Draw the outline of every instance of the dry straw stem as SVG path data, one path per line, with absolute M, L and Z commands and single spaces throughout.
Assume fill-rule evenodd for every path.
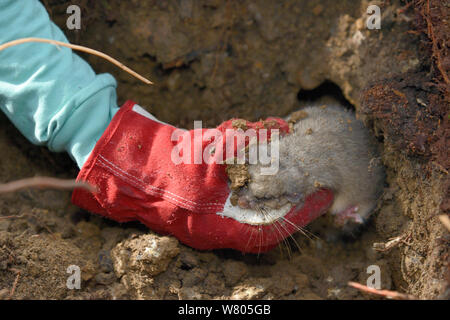
M 66 47 L 70 48 L 74 50 L 80 51 L 94 55 L 98 56 L 112 63 L 120 68 L 126 72 L 132 75 L 143 82 L 149 85 L 153 84 L 153 82 L 140 75 L 117 60 L 99 51 L 86 47 L 63 42 L 50 39 L 36 38 L 22 38 L 5 43 L 0 46 L 0 51 L 10 47 L 25 43 L 33 42 L 54 44 L 53 45 Z
M 81 181 L 77 181 L 73 179 L 65 180 L 67 179 L 60 179 L 49 177 L 32 177 L 34 178 L 29 178 L 18 180 L 4 184 L 0 184 L 0 194 L 4 193 L 15 192 L 22 189 L 29 188 L 45 188 L 62 189 L 66 189 L 71 190 L 77 188 L 82 188 L 92 192 L 96 192 L 98 190 L 94 186 L 86 182 Z
M 414 296 L 407 294 L 400 293 L 395 291 L 385 290 L 380 290 L 373 288 L 354 282 L 348 282 L 348 285 L 363 292 L 380 296 L 390 299 L 399 300 L 417 300 L 418 298 Z

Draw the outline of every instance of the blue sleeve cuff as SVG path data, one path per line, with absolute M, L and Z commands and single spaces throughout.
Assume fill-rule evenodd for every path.
M 0 51 L 0 108 L 29 141 L 38 145 L 47 145 L 51 151 L 67 151 L 80 167 L 82 166 L 100 137 L 117 111 L 116 80 L 109 74 L 96 75 L 90 66 L 70 49 L 43 43 L 26 43 Z M 61 30 L 51 22 L 45 9 L 38 0 L 0 0 L 0 43 L 27 37 L 38 37 L 68 42 Z

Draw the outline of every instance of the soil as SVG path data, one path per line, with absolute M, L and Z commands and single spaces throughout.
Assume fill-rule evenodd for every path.
M 202 0 L 138 1 L 48 0 L 43 2 L 52 18 L 64 31 L 72 43 L 81 44 L 107 53 L 155 82 L 154 86 L 149 87 L 97 57 L 83 55 L 98 73 L 109 72 L 117 78 L 119 104 L 131 98 L 164 122 L 191 129 L 194 120 L 203 120 L 205 126 L 215 126 L 233 117 L 254 121 L 270 116 L 286 117 L 309 103 L 326 103 L 337 101 L 355 110 L 383 145 L 382 159 L 387 171 L 385 191 L 372 220 L 359 231 L 348 235 L 332 228 L 327 215 L 308 226 L 306 235 L 299 233 L 269 253 L 257 255 L 245 254 L 231 250 L 199 251 L 180 244 L 175 238 L 156 234 L 139 223 L 119 224 L 81 210 L 70 204 L 70 192 L 45 190 L 28 190 L 0 196 L 0 299 L 341 299 L 376 299 L 347 286 L 348 280 L 367 284 L 369 266 L 376 265 L 381 269 L 381 288 L 410 294 L 422 299 L 449 298 L 449 233 L 437 217 L 449 212 L 448 109 L 449 104 L 448 69 L 449 1 L 379 1 L 382 17 L 380 30 L 366 28 L 367 0 L 271 1 L 234 1 Z M 0 113 L 0 182 L 39 174 L 67 178 L 77 176 L 77 167 L 65 154 L 56 154 L 32 145 Z M 82 29 L 74 32 L 66 28 L 66 7 L 77 3 L 82 9 Z M 71 266 L 79 266 L 82 280 L 80 289 L 67 289 Z M 391 239 L 400 236 L 402 240 L 384 251 L 373 250 Z

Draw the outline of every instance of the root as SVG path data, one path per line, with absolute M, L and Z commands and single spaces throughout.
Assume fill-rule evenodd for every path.
M 10 182 L 4 184 L 0 184 L 0 194 L 5 193 L 15 192 L 22 189 L 29 188 L 39 188 L 62 189 L 71 190 L 77 188 L 82 188 L 87 190 L 91 192 L 96 192 L 97 188 L 89 183 L 81 181 L 77 181 L 72 179 L 67 180 L 48 177 L 33 177 Z
M 67 47 L 73 50 L 81 51 L 90 54 L 98 56 L 110 62 L 143 82 L 149 85 L 153 84 L 153 82 L 140 75 L 117 60 L 99 51 L 89 48 L 82 46 L 49 39 L 37 38 L 22 38 L 5 43 L 0 46 L 0 51 L 10 47 L 25 43 L 32 42 L 47 43 L 59 46 Z
M 14 294 L 17 287 L 18 282 L 20 278 L 20 274 L 21 274 L 20 270 L 15 269 L 11 268 L 10 270 L 16 273 L 16 277 L 14 281 L 13 285 L 10 291 L 9 299 L 12 299 Z
M 432 44 L 432 48 L 433 54 L 436 60 L 436 65 L 442 76 L 444 80 L 447 85 L 450 85 L 450 80 L 448 76 L 446 71 L 442 65 L 442 59 L 439 50 L 438 45 L 438 41 L 435 36 L 434 28 L 433 24 L 431 20 L 430 9 L 430 0 L 427 0 L 426 7 L 426 13 L 424 17 L 427 23 L 428 29 L 428 35 L 431 40 Z
M 400 293 L 395 291 L 385 290 L 380 290 L 373 288 L 354 282 L 348 282 L 348 285 L 363 292 L 380 296 L 384 297 L 388 299 L 403 300 L 418 300 L 418 298 L 414 296 L 407 294 Z
M 430 0 L 415 0 L 417 1 L 412 1 L 417 8 L 419 13 L 425 22 L 426 24 L 426 32 L 424 29 L 423 32 L 427 35 L 431 42 L 432 57 L 434 58 L 435 65 L 442 77 L 446 85 L 447 85 L 446 89 L 447 91 L 450 84 L 450 80 L 446 69 L 443 65 L 441 53 L 440 50 L 445 51 L 439 48 L 441 44 L 443 49 L 445 46 L 445 39 L 443 45 L 439 42 L 444 39 L 438 39 L 436 36 L 435 29 L 432 21 L 431 14 L 431 9 Z

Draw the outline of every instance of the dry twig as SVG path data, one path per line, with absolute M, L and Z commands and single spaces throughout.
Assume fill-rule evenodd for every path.
M 154 83 L 140 75 L 117 60 L 99 51 L 86 47 L 63 42 L 50 39 L 36 38 L 22 38 L 5 43 L 0 46 L 0 51 L 10 47 L 25 43 L 34 42 L 45 43 L 49 43 L 57 46 L 61 46 L 70 48 L 74 50 L 80 51 L 98 56 L 112 63 L 126 72 L 132 75 L 140 80 L 145 83 L 150 85 Z
M 410 236 L 409 234 L 406 234 L 392 238 L 390 238 L 388 242 L 384 243 L 373 243 L 373 249 L 377 251 L 382 252 L 388 251 L 401 243 L 408 244 L 406 241 Z

